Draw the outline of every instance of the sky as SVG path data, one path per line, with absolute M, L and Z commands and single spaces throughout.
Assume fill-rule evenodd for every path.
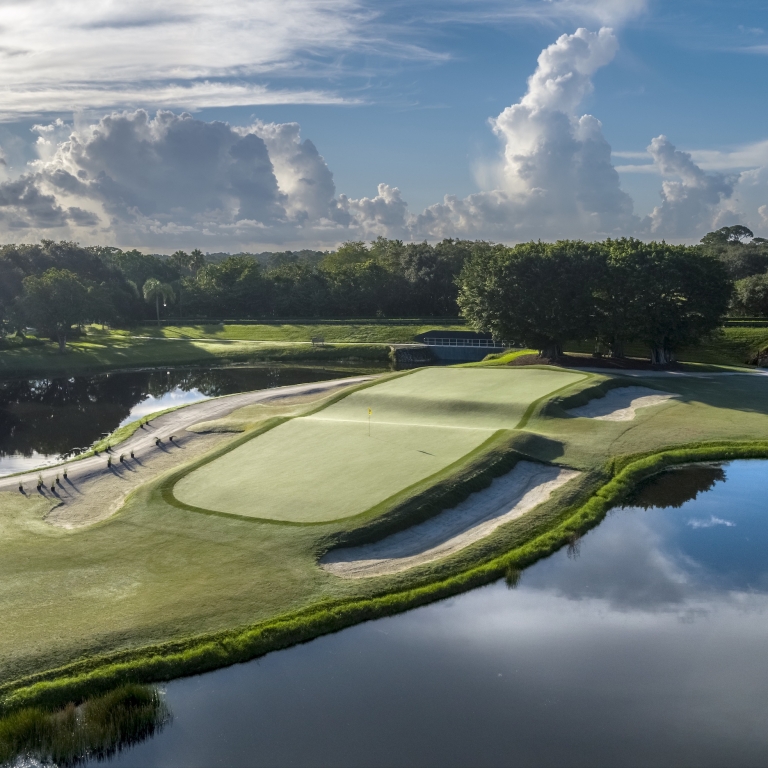
M 714 228 L 740 223 L 768 238 L 768 17 L 763 0 L 381 0 L 167 0 L 162 5 L 148 0 L 0 0 L 0 242 L 34 242 L 44 238 L 169 253 L 180 248 L 232 252 L 334 247 L 345 241 L 384 237 L 433 242 L 448 237 L 513 243 L 532 239 L 634 237 L 693 243 Z

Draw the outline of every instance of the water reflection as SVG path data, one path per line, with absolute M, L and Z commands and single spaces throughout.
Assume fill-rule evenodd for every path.
M 132 684 L 125 684 L 112 691 L 91 698 L 76 706 L 72 703 L 61 709 L 51 711 L 34 707 L 15 711 L 0 719 L 0 763 L 20 768 L 37 765 L 77 766 L 91 758 L 101 761 L 155 734 L 171 720 L 171 714 L 160 692 L 155 687 Z
M 121 425 L 153 412 L 211 397 L 259 389 L 324 380 L 356 374 L 358 370 L 270 365 L 264 366 L 209 369 L 178 369 L 125 372 L 86 377 L 35 379 L 0 382 L 0 476 L 28 470 L 60 461 L 61 457 L 86 448 Z
M 725 473 L 721 465 L 700 464 L 664 471 L 650 478 L 640 486 L 628 504 L 646 509 L 658 507 L 662 508 L 667 507 L 678 508 L 688 501 L 696 499 L 698 495 L 712 489 L 717 482 L 725 482 Z
M 116 766 L 274 765 L 405 766 L 762 765 L 768 752 L 768 676 L 765 672 L 765 644 L 768 633 L 768 519 L 764 494 L 768 463 L 739 461 L 716 468 L 726 476 L 709 474 L 710 490 L 703 492 L 704 473 L 695 481 L 684 475 L 691 499 L 663 508 L 650 504 L 617 510 L 579 541 L 580 557 L 570 559 L 566 548 L 525 571 L 514 589 L 497 584 L 391 618 L 375 621 L 239 666 L 168 684 L 167 697 L 176 719 L 164 732 L 113 760 Z

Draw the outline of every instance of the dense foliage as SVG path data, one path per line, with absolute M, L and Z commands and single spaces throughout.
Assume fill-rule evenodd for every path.
M 643 341 L 651 351 L 651 361 L 662 364 L 672 361 L 676 350 L 695 341 L 720 326 L 733 288 L 724 265 L 717 257 L 697 248 L 620 238 L 599 243 L 572 241 L 526 243 L 513 247 L 476 245 L 460 276 L 461 289 L 458 301 L 464 315 L 476 328 L 493 333 L 494 337 L 539 349 L 544 357 L 558 357 L 565 342 L 594 339 L 598 348 L 606 347 L 613 356 L 622 357 L 626 341 Z
M 557 356 L 565 342 L 591 339 L 620 357 L 627 342 L 643 341 L 660 363 L 670 358 L 674 350 L 700 338 L 719 323 L 732 293 L 731 311 L 738 314 L 768 315 L 768 243 L 739 225 L 707 234 L 698 247 L 686 247 L 624 239 L 593 243 L 571 241 L 526 243 L 510 248 L 485 242 L 445 240 L 435 245 L 379 238 L 371 243 L 348 242 L 332 252 L 310 251 L 206 256 L 200 251 L 178 251 L 167 257 L 108 247 L 82 247 L 75 243 L 46 241 L 33 245 L 8 245 L 0 248 L 0 336 L 29 326 L 64 345 L 74 329 L 92 321 L 121 327 L 153 320 L 189 320 L 408 317 L 452 317 L 462 313 L 477 327 Z
M 426 243 L 410 244 L 380 238 L 372 243 L 350 242 L 331 253 L 307 252 L 227 256 L 208 263 L 200 250 L 163 257 L 109 247 L 82 247 L 75 243 L 44 241 L 37 245 L 7 245 L 0 249 L 0 334 L 30 326 L 64 344 L 71 327 L 94 321 L 111 325 L 129 325 L 152 319 L 215 319 L 457 316 L 456 278 L 473 244 L 449 239 L 433 246 Z M 76 302 L 61 301 L 65 285 L 71 296 L 77 295 Z

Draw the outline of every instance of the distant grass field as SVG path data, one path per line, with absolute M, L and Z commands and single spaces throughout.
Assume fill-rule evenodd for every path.
M 375 364 L 387 364 L 389 348 L 386 344 L 331 344 L 321 347 L 285 341 L 257 341 L 222 339 L 196 339 L 174 340 L 134 337 L 125 332 L 90 329 L 86 336 L 68 344 L 66 355 L 59 354 L 58 345 L 49 342 L 41 346 L 27 347 L 0 351 L 0 377 L 27 376 L 58 376 L 133 368 L 190 365 L 222 365 L 232 363 L 272 361 L 319 363 L 331 361 L 368 361 Z
M 443 368 L 423 370 L 356 391 L 313 415 L 294 419 L 257 437 L 187 475 L 174 487 L 174 496 L 184 504 L 217 512 L 295 523 L 325 522 L 360 514 L 407 487 L 445 468 L 489 439 L 498 429 L 514 429 L 532 401 L 584 378 L 583 374 L 544 370 L 474 370 Z M 369 436 L 368 409 L 372 410 Z
M 446 330 L 468 330 L 462 321 L 439 318 L 434 320 L 398 321 L 329 321 L 318 323 L 197 324 L 193 325 L 147 325 L 130 330 L 130 336 L 147 336 L 182 339 L 216 339 L 289 342 L 310 342 L 313 337 L 323 337 L 327 343 L 411 343 L 416 335 L 435 328 Z
M 233 363 L 273 361 L 296 362 L 369 361 L 373 364 L 388 364 L 389 344 L 411 343 L 415 336 L 433 328 L 449 330 L 467 329 L 466 325 L 441 318 L 436 320 L 336 321 L 309 323 L 214 324 L 145 326 L 124 330 L 105 330 L 98 327 L 88 327 L 86 336 L 71 341 L 65 355 L 59 354 L 57 343 L 28 339 L 29 347 L 9 342 L 0 351 L 0 377 L 41 376 L 60 376 L 132 368 L 171 365 L 219 365 Z M 768 327 L 726 327 L 700 343 L 678 353 L 680 361 L 729 366 L 743 366 L 768 344 Z M 647 358 L 648 350 L 640 344 L 627 346 L 627 354 Z M 566 345 L 567 351 L 592 353 L 593 347 L 591 343 Z M 311 346 L 312 337 L 324 337 L 326 346 Z

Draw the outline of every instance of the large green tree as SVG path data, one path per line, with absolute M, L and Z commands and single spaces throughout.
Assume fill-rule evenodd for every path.
M 496 339 L 522 343 L 538 350 L 542 357 L 555 358 L 560 356 L 565 342 L 593 337 L 596 331 L 596 313 L 593 289 L 600 279 L 604 269 L 604 250 L 596 245 L 578 241 L 559 241 L 553 244 L 529 242 L 511 248 L 481 244 L 476 245 L 460 276 L 458 303 L 464 316 L 479 330 L 491 332 Z
M 636 278 L 636 326 L 633 334 L 650 346 L 652 363 L 665 364 L 673 361 L 678 350 L 699 340 L 719 327 L 728 308 L 733 286 L 726 269 L 718 258 L 708 254 L 698 247 L 676 246 L 658 242 L 644 243 L 633 241 L 630 257 Z
M 46 271 L 40 276 L 28 276 L 23 281 L 23 293 L 19 300 L 19 309 L 25 320 L 39 330 L 57 339 L 61 354 L 65 352 L 68 337 L 73 326 L 80 325 L 89 320 L 89 297 L 87 288 L 72 271 L 53 268 Z
M 735 288 L 731 307 L 735 313 L 750 316 L 768 316 L 768 273 L 754 275 L 735 282 Z

